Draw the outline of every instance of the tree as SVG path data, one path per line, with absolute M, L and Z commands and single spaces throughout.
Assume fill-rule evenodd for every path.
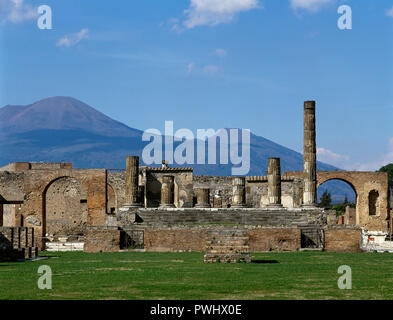
M 349 204 L 347 196 L 345 196 L 344 205 L 345 205 Z
M 378 171 L 380 172 L 384 172 L 388 173 L 389 185 L 391 187 L 393 187 L 393 163 L 392 163 L 390 164 L 389 164 L 380 168 Z
M 331 205 L 331 195 L 326 189 L 320 198 L 320 201 L 319 206 L 325 208 L 329 208 Z

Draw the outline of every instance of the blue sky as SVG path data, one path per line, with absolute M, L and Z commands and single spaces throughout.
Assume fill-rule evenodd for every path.
M 71 96 L 85 102 L 111 117 L 137 129 L 157 128 L 163 131 L 165 120 L 174 120 L 175 129 L 188 128 L 195 132 L 197 128 L 215 128 L 232 127 L 249 129 L 254 133 L 301 152 L 302 148 L 302 105 L 304 100 L 317 100 L 317 139 L 319 160 L 347 169 L 373 170 L 393 160 L 393 0 L 201 0 L 143 1 L 119 0 L 115 1 L 47 0 L 34 1 L 20 0 L 0 0 L 0 107 L 9 104 L 27 104 L 51 96 Z M 47 4 L 52 8 L 53 30 L 40 30 L 37 26 L 36 6 Z M 341 30 L 337 27 L 338 7 L 344 4 L 352 7 L 353 30 Z

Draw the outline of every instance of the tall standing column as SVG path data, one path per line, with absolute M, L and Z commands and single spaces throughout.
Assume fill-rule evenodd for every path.
M 138 189 L 139 167 L 139 156 L 128 156 L 126 159 L 126 202 L 125 207 L 141 207 L 142 205 L 139 198 L 138 193 Z
M 162 178 L 161 193 L 161 201 L 160 208 L 174 208 L 174 176 L 163 176 Z
M 269 158 L 268 163 L 268 170 L 267 174 L 268 182 L 268 191 L 269 207 L 282 207 L 281 200 L 281 177 L 280 158 Z
M 304 104 L 304 166 L 303 182 L 304 184 L 303 199 L 303 206 L 316 206 L 317 202 L 316 183 L 316 137 L 315 114 L 315 101 L 305 101 Z
M 233 177 L 232 180 L 232 186 L 233 190 L 232 199 L 232 203 L 231 207 L 234 208 L 242 208 L 246 207 L 245 198 L 245 178 L 243 177 Z
M 211 207 L 209 199 L 210 188 L 199 188 L 197 189 L 196 190 L 197 200 L 197 204 L 194 206 L 197 208 L 209 208 Z

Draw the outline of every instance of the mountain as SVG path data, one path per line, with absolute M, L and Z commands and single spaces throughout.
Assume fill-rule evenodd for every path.
M 140 130 L 133 129 L 119 122 L 112 119 L 79 100 L 69 97 L 53 97 L 44 99 L 27 106 L 16 106 L 8 105 L 0 109 L 0 133 L 15 134 L 41 130 L 80 130 L 100 135 L 111 137 L 138 137 L 142 134 Z
M 8 105 L 0 109 L 0 166 L 17 161 L 25 161 L 72 162 L 75 168 L 105 168 L 109 169 L 125 167 L 125 156 L 130 155 L 142 155 L 142 151 L 147 142 L 142 141 L 142 131 L 132 128 L 112 119 L 86 104 L 76 99 L 69 97 L 52 97 L 24 106 L 16 106 Z M 251 134 L 251 144 L 250 148 L 251 164 L 249 175 L 266 175 L 268 157 L 280 157 L 283 171 L 303 170 L 303 156 L 299 153 L 275 143 L 267 139 Z M 206 175 L 231 175 L 231 165 L 185 165 L 194 167 L 195 174 Z M 337 170 L 334 166 L 318 162 L 318 170 Z

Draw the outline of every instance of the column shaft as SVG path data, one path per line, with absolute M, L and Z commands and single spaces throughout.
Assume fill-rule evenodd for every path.
M 140 200 L 138 196 L 138 189 L 139 167 L 139 156 L 129 156 L 126 160 L 126 202 L 125 207 L 140 207 L 141 205 Z
M 233 177 L 232 180 L 232 186 L 233 190 L 232 199 L 232 203 L 231 207 L 236 208 L 241 208 L 246 207 L 245 198 L 245 178 L 243 177 Z
M 303 205 L 308 206 L 316 206 L 317 202 L 316 185 L 316 137 L 315 114 L 315 101 L 306 101 L 304 105 L 304 167 L 303 180 L 304 184 L 303 201 Z
M 194 191 L 196 191 L 197 199 L 197 203 L 195 207 L 200 208 L 210 208 L 210 202 L 209 198 L 210 190 L 209 188 L 198 188 Z
M 278 207 L 282 207 L 281 200 L 281 175 L 280 162 L 280 158 L 269 158 L 267 177 L 268 179 L 268 192 L 269 206 Z
M 172 176 L 163 176 L 162 178 L 161 193 L 161 202 L 160 207 L 163 208 L 174 208 L 174 177 Z

